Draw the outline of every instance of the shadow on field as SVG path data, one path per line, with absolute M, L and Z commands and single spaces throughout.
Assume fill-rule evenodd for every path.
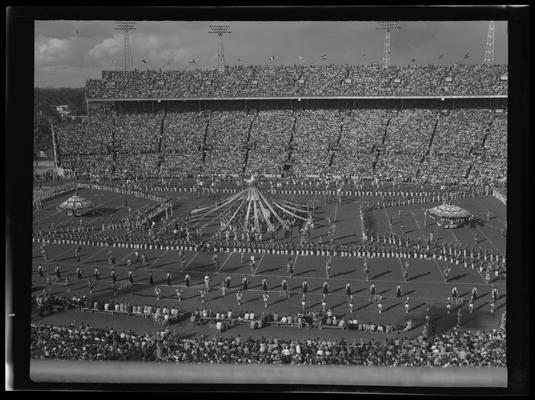
M 382 272 L 376 275 L 375 275 L 369 279 L 373 280 L 388 274 L 393 271 L 389 270 L 388 270 L 383 272 Z M 427 274 L 429 274 L 428 272 Z
M 262 270 L 263 273 L 270 272 L 279 271 L 277 270 L 281 269 L 281 267 L 273 267 L 275 268 L 265 269 L 267 270 Z
M 354 236 L 354 234 L 349 234 L 344 236 L 338 237 L 335 239 L 339 241 L 340 240 Z
M 329 307 L 327 308 L 334 309 L 343 305 L 347 303 L 345 302 L 341 302 L 337 304 Z
M 300 276 L 306 274 L 310 272 L 314 272 L 315 270 L 316 269 L 311 269 L 309 270 L 303 271 L 297 274 L 294 274 L 294 276 Z
M 244 265 L 239 265 L 241 266 L 238 266 L 230 268 L 225 268 L 225 269 L 221 271 L 223 272 L 230 272 L 238 270 L 244 267 L 242 266 Z
M 412 312 L 420 308 L 426 304 L 427 303 L 423 302 L 418 305 L 410 309 L 411 313 Z
M 417 280 L 415 279 L 420 278 L 431 274 L 431 272 L 427 272 L 425 273 L 419 274 L 412 277 L 408 279 L 408 281 Z
M 87 212 L 82 216 L 87 217 L 104 216 L 108 216 L 113 214 L 119 209 L 107 207 L 99 207 Z
M 283 298 L 280 298 L 277 300 L 269 304 L 270 306 L 275 305 L 279 303 L 283 302 L 288 299 L 285 297 L 281 297 Z
M 402 304 L 402 302 L 398 302 L 400 303 L 396 303 L 391 305 L 385 309 L 384 308 L 383 312 L 387 312 L 389 310 L 398 306 Z
M 73 256 L 69 256 L 67 257 L 63 257 L 65 258 L 51 260 L 51 263 L 58 262 L 60 262 L 73 259 L 75 258 Z
M 366 303 L 366 304 L 362 306 L 357 308 L 356 311 L 359 311 L 366 308 L 372 304 L 374 303 L 371 302 L 370 302 Z
M 467 276 L 469 274 L 467 273 L 461 273 L 463 274 L 459 274 L 447 280 L 447 282 L 459 280 Z
M 338 274 L 332 275 L 333 278 L 339 276 L 350 274 L 353 271 L 349 270 L 347 271 L 339 272 Z
M 247 304 L 261 299 L 261 296 L 253 298 L 252 298 L 248 300 L 247 301 L 242 303 L 243 304 Z

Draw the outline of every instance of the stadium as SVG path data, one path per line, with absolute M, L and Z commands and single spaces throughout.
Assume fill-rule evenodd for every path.
M 32 285 L 32 357 L 46 359 L 134 360 L 207 363 L 322 364 L 381 366 L 505 366 L 507 114 L 507 64 L 391 65 L 383 64 L 357 65 L 219 65 L 219 69 L 102 71 L 101 78 L 86 80 L 87 117 L 64 120 L 51 126 L 57 176 L 34 190 Z M 96 339 L 80 347 L 80 337 Z

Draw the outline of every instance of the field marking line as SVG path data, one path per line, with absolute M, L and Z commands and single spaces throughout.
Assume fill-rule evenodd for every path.
M 401 262 L 401 258 L 398 258 L 399 264 L 400 264 L 401 276 L 404 281 L 406 281 L 403 278 L 403 274 L 404 270 L 402 260 Z
M 196 252 L 194 256 L 192 258 L 185 266 L 183 270 L 183 271 L 187 271 L 186 270 L 193 261 L 200 253 L 198 252 Z
M 455 240 L 456 240 L 457 244 L 460 244 L 461 243 L 457 237 L 453 232 L 454 231 L 450 229 L 449 231 Z
M 448 283 L 446 282 L 445 281 L 445 277 L 436 259 L 433 259 L 433 260 L 435 264 L 437 269 L 442 277 L 444 281 L 444 283 Z
M 85 265 L 86 262 L 97 255 L 97 254 L 101 253 L 107 249 L 109 248 L 107 247 L 105 247 L 99 250 L 95 253 L 93 254 L 89 257 L 81 262 L 81 264 Z M 111 247 L 110 248 L 111 250 Z
M 257 271 L 265 256 L 265 254 L 263 254 L 260 260 L 253 273 L 253 276 L 255 276 Z
M 219 270 L 222 270 L 225 265 L 230 258 L 234 253 L 235 252 L 230 252 L 230 253 L 225 260 L 221 266 Z
M 296 266 L 295 268 L 297 260 L 297 259 L 299 256 L 299 254 L 296 254 L 296 256 L 294 260 L 292 268 L 294 274 L 296 271 Z
M 74 251 L 74 250 L 72 247 L 58 254 L 55 259 L 50 259 L 49 263 L 51 263 L 55 260 L 56 260 L 62 255 L 70 251 Z M 53 242 L 52 244 L 54 244 Z
M 413 218 L 414 219 L 419 231 L 420 231 L 423 240 L 424 237 L 425 239 L 425 235 L 424 232 L 421 228 L 420 224 L 418 222 L 415 214 L 410 206 L 410 204 L 407 204 L 409 210 Z
M 169 250 L 165 250 L 163 254 L 158 257 L 149 265 L 148 269 L 150 269 L 152 266 L 153 265 L 160 259 L 169 252 Z
M 128 258 L 128 257 L 134 253 L 135 253 L 136 250 L 134 250 L 130 252 L 115 264 L 118 266 L 119 266 L 121 262 Z
M 393 233 L 392 224 L 390 222 L 390 218 L 385 208 L 383 208 L 383 210 L 386 216 L 390 231 L 390 233 Z

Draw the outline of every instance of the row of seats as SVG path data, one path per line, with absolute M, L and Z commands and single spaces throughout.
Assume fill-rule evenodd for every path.
M 464 64 L 442 65 L 394 65 L 387 67 L 378 64 L 362 65 L 330 65 L 227 66 L 222 73 L 217 70 L 161 71 L 151 70 L 119 71 L 102 71 L 102 79 L 91 79 L 86 82 L 87 97 L 92 98 L 150 98 L 173 97 L 231 97 L 324 96 L 426 96 L 449 95 L 488 95 L 507 94 L 507 65 L 471 65 Z

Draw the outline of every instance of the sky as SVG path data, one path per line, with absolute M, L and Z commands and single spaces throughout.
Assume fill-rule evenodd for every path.
M 146 69 L 180 70 L 197 68 L 212 69 L 217 67 L 217 36 L 208 33 L 210 25 L 229 25 L 231 34 L 224 37 L 224 52 L 226 65 L 303 64 L 359 64 L 380 63 L 382 59 L 385 34 L 377 29 L 377 22 L 345 21 L 225 21 L 136 21 L 136 30 L 129 35 L 135 69 Z M 123 33 L 116 31 L 114 21 L 35 21 L 34 72 L 34 87 L 84 87 L 86 79 L 100 79 L 102 70 L 124 69 L 123 46 Z M 432 21 L 406 22 L 400 21 L 399 29 L 391 32 L 391 64 L 407 65 L 414 59 L 417 64 L 483 63 L 489 25 L 489 21 Z M 495 21 L 495 64 L 507 64 L 507 21 Z M 470 58 L 463 58 L 468 52 Z

